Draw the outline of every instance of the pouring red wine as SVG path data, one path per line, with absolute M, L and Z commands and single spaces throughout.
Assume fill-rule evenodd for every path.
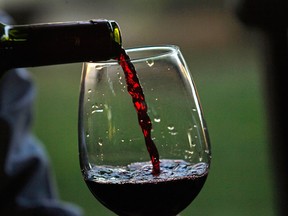
M 82 170 L 85 181 L 93 195 L 105 206 L 119 216 L 162 216 L 175 216 L 185 209 L 194 199 L 203 187 L 208 174 L 211 155 L 207 131 L 194 84 L 186 72 L 177 70 L 181 66 L 186 67 L 185 63 L 180 66 L 174 65 L 183 63 L 168 58 L 181 58 L 181 54 L 177 47 L 150 47 L 128 50 L 128 55 L 123 48 L 116 59 L 123 71 L 127 92 L 130 96 L 134 109 L 148 153 L 150 161 L 146 161 L 140 158 L 124 165 L 106 164 L 104 154 L 99 153 L 105 142 L 101 140 L 101 146 L 96 154 L 96 158 L 100 158 L 101 163 L 91 162 Z M 149 114 L 155 115 L 150 109 L 149 105 L 145 98 L 143 84 L 148 85 L 141 78 L 136 67 L 140 67 L 141 75 L 145 64 L 145 71 L 156 69 L 157 61 L 160 65 L 157 70 L 169 71 L 164 75 L 169 77 L 170 81 L 180 82 L 182 86 L 173 93 L 177 95 L 179 91 L 184 91 L 183 97 L 192 101 L 182 104 L 185 108 L 184 116 L 174 126 L 168 125 L 168 133 L 171 137 L 163 138 L 167 134 L 162 133 L 161 139 L 153 134 L 158 127 L 153 128 L 152 118 L 155 124 L 160 124 L 160 120 L 155 121 Z M 114 96 L 117 96 L 115 84 L 112 73 L 119 70 L 114 62 L 104 64 L 97 68 L 106 68 L 100 73 L 106 73 L 108 85 Z M 178 143 L 169 146 L 169 141 L 178 140 L 180 132 L 172 131 L 176 125 L 190 125 L 185 132 L 186 136 L 184 143 Z M 90 72 L 98 66 L 90 67 L 86 65 L 83 70 L 82 86 L 89 82 L 87 77 Z M 106 103 L 103 112 L 107 110 L 107 125 L 112 124 L 112 111 L 113 107 Z M 148 57 L 144 57 L 132 59 L 128 56 L 131 51 L 132 55 L 136 52 L 145 52 Z M 96 89 L 99 82 L 103 82 L 103 77 L 91 85 Z M 168 157 L 162 149 L 167 147 L 171 150 Z M 164 69 L 163 60 L 169 61 L 170 66 Z M 175 117 L 166 116 L 166 120 L 161 121 L 175 121 Z M 169 97 L 169 91 L 158 90 L 167 97 Z M 127 156 L 131 153 L 127 151 L 123 153 Z M 91 94 L 91 88 L 87 85 L 88 90 Z M 106 136 L 108 143 L 113 143 Z M 170 101 L 172 109 L 175 105 Z M 110 135 L 110 129 L 105 131 Z M 191 116 L 188 120 L 185 115 Z M 189 123 L 180 123 L 185 120 Z M 188 79 L 183 83 L 183 78 Z M 87 96 L 87 101 L 92 99 Z M 169 108 L 169 103 L 164 105 Z M 93 65 L 95 63 L 84 63 Z M 110 76 L 108 70 L 112 71 Z M 161 142 L 165 139 L 165 144 Z M 89 161 L 89 157 L 84 159 Z M 117 131 L 112 133 L 116 135 Z M 154 79 L 152 74 L 151 80 Z

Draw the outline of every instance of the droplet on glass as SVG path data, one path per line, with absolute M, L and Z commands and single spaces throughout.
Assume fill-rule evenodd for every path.
M 194 154 L 194 151 L 185 150 L 185 153 L 192 155 Z
M 104 159 L 104 154 L 102 152 L 100 155 L 101 161 L 105 160 Z
M 93 91 L 90 89 L 88 89 L 88 93 L 91 93 Z
M 102 113 L 104 111 L 103 106 L 102 104 L 98 105 L 97 104 L 93 104 L 91 108 L 92 108 L 91 114 L 98 113 Z
M 96 113 L 100 113 L 103 112 L 103 109 L 97 109 L 99 110 L 94 110 L 90 113 L 92 114 Z
M 177 135 L 179 133 L 175 130 L 168 132 L 173 136 Z
M 173 125 L 169 125 L 167 128 L 169 129 L 167 130 L 171 130 L 169 131 L 174 130 L 175 127 Z
M 103 140 L 100 138 L 98 141 L 98 145 L 101 146 L 103 145 Z
M 154 65 L 154 61 L 150 59 L 145 62 L 147 63 L 149 67 L 152 67 Z
M 158 123 L 162 121 L 161 120 L 160 117 L 154 117 L 154 122 Z

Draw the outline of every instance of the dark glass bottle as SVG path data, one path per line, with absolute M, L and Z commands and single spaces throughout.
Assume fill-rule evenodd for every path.
M 89 21 L 71 22 L 24 25 L 7 25 L 0 23 L 0 77 L 8 69 L 23 67 L 30 67 L 48 65 L 69 63 L 89 61 L 94 61 L 107 60 L 117 56 L 121 47 L 121 36 L 119 28 L 116 22 L 105 20 L 93 20 Z

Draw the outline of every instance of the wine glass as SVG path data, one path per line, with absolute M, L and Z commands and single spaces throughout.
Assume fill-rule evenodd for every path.
M 178 46 L 166 45 L 168 46 L 151 46 L 127 49 L 126 51 L 131 60 L 122 59 L 93 63 L 84 63 L 82 73 L 79 106 L 79 153 L 81 170 L 85 181 L 93 195 L 105 206 L 118 215 L 123 216 L 165 216 L 175 216 L 188 206 L 201 190 L 209 171 L 211 156 L 209 139 L 200 103 L 194 82 Z M 130 97 L 137 97 L 135 92 L 131 91 L 137 84 L 129 83 L 129 74 L 124 73 L 123 61 L 133 64 L 137 74 L 136 79 L 140 84 L 140 88 L 143 92 L 144 115 L 150 116 L 144 121 L 137 109 L 137 99 Z M 160 161 L 160 172 L 154 172 L 153 153 Z M 156 148 L 156 154 L 147 144 L 147 132 Z M 145 132 L 142 124 L 150 124 L 150 130 Z

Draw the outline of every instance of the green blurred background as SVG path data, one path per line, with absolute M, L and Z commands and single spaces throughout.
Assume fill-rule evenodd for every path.
M 4 9 L 14 16 L 18 23 L 28 23 L 85 20 L 101 18 L 116 20 L 121 27 L 124 47 L 165 44 L 174 44 L 180 46 L 182 52 L 192 73 L 198 89 L 209 131 L 212 145 L 212 168 L 205 186 L 194 202 L 183 212 L 180 216 L 227 216 L 252 216 L 256 215 L 267 216 L 275 215 L 274 201 L 273 196 L 272 168 L 270 161 L 266 127 L 264 87 L 262 83 L 263 70 L 261 58 L 261 36 L 254 31 L 247 30 L 238 20 L 234 13 L 236 1 L 180 0 L 138 0 L 132 1 L 124 0 L 120 1 L 112 0 L 99 1 L 95 0 L 25 0 L 0 0 L 0 8 Z M 42 141 L 50 156 L 60 197 L 65 201 L 74 203 L 82 207 L 86 216 L 110 216 L 114 215 L 95 200 L 82 179 L 78 163 L 77 118 L 80 76 L 82 64 L 73 64 L 33 68 L 29 69 L 33 76 L 38 89 L 38 94 L 35 106 L 35 116 L 34 131 L 38 138 Z

